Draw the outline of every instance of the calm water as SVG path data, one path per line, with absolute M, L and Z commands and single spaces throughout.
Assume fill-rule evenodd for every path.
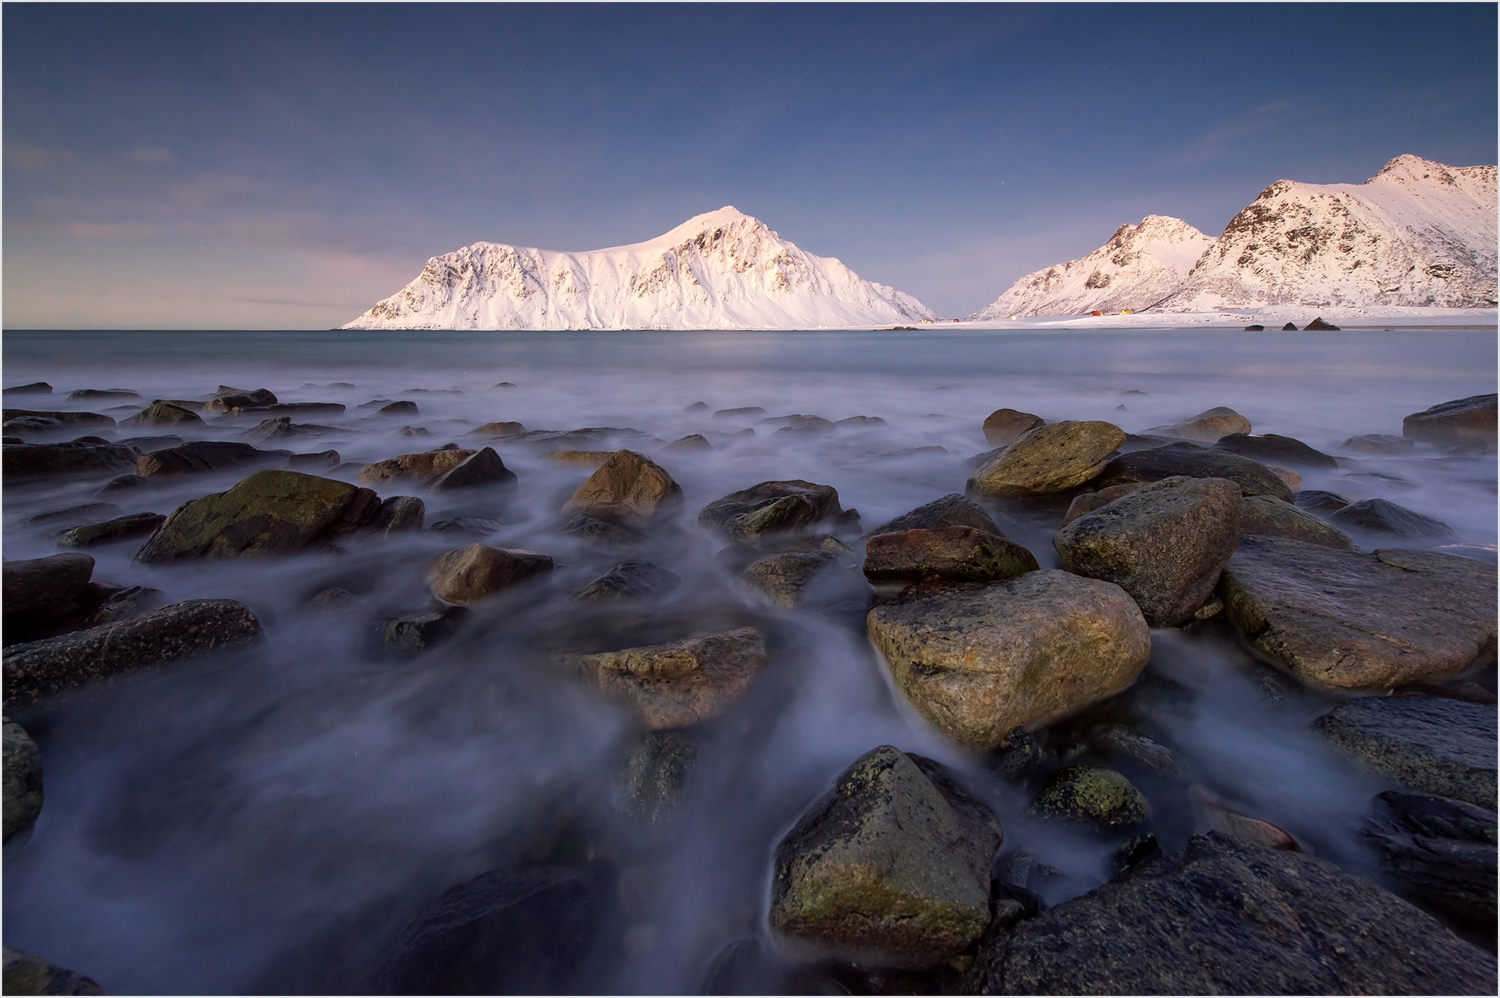
M 159 587 L 171 600 L 223 596 L 246 601 L 266 625 L 269 640 L 253 650 L 129 680 L 18 714 L 43 749 L 47 802 L 33 833 L 4 847 L 6 941 L 88 974 L 114 993 L 345 990 L 420 907 L 450 886 L 494 867 L 535 859 L 606 862 L 620 872 L 620 922 L 609 930 L 624 954 L 594 985 L 601 991 L 693 992 L 711 955 L 735 937 L 764 932 L 772 849 L 797 815 L 855 757 L 883 742 L 945 760 L 1004 816 L 1008 848 L 1027 848 L 1058 870 L 1045 889 L 1055 903 L 1106 878 L 1110 843 L 1034 827 L 1022 813 L 1028 798 L 927 728 L 893 692 L 855 612 L 771 611 L 741 590 L 712 557 L 721 546 L 694 525 L 709 500 L 766 479 L 803 478 L 832 485 L 867 527 L 964 486 L 985 414 L 1004 405 L 1055 419 L 1107 419 L 1134 433 L 1227 404 L 1265 431 L 1290 435 L 1341 456 L 1338 471 L 1306 473 L 1304 487 L 1387 498 L 1453 525 L 1461 554 L 1495 557 L 1495 457 L 1344 455 L 1338 444 L 1356 433 L 1400 433 L 1401 417 L 1444 400 L 1495 390 L 1497 341 L 1493 331 L 1318 333 L 1009 333 L 5 333 L 4 384 L 48 380 L 60 395 L 9 400 L 8 405 L 59 409 L 72 388 L 130 388 L 147 398 L 204 396 L 221 385 L 271 389 L 284 401 L 342 401 L 349 410 L 297 450 L 338 449 L 349 481 L 360 464 L 456 440 L 477 423 L 518 419 L 529 429 L 628 428 L 685 489 L 684 513 L 644 554 L 685 578 L 677 593 L 638 616 L 581 609 L 567 598 L 616 560 L 556 534 L 558 508 L 589 472 L 524 445 L 496 445 L 521 484 L 509 497 L 428 496 L 427 522 L 473 514 L 500 521 L 488 536 L 428 533 L 292 559 L 148 568 L 131 563 L 136 544 L 96 549 L 95 580 Z M 1330 702 L 1315 695 L 1266 696 L 1260 670 L 1227 637 L 1156 631 L 1151 669 L 1128 700 L 1136 722 L 1187 760 L 1193 783 L 1295 834 L 1309 850 L 1361 872 L 1369 867 L 1354 830 L 1377 784 L 1323 748 L 1308 725 Z M 750 622 L 769 635 L 773 662 L 745 700 L 699 732 L 700 756 L 675 821 L 650 825 L 622 813 L 617 774 L 639 737 L 628 714 L 547 669 L 550 654 L 666 640 Z M 551 552 L 560 566 L 551 581 L 492 601 L 454 643 L 405 664 L 372 658 L 362 641 L 370 619 L 428 606 L 421 570 L 440 551 L 474 540 Z M 46 531 L 19 523 L 28 515 L 91 500 L 100 481 L 5 486 L 5 557 L 37 557 L 57 550 Z M 768 415 L 881 416 L 887 423 L 804 436 L 711 411 L 760 405 Z M 230 472 L 110 496 L 128 511 L 170 509 L 244 477 Z M 1146 785 L 1163 845 L 1176 848 L 1193 829 L 1178 792 Z M 1002 509 L 1002 525 L 1049 567 L 1055 519 Z M 307 596 L 333 584 L 355 591 L 363 602 L 330 621 L 306 609 Z M 416 400 L 421 415 L 391 421 L 354 408 L 375 398 Z M 711 453 L 662 451 L 660 443 L 701 431 L 715 444 Z M 232 440 L 250 424 L 208 425 L 199 437 Z

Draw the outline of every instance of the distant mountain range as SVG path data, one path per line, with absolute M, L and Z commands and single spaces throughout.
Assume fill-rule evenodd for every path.
M 1214 239 L 1178 219 L 1156 215 L 1118 229 L 1104 246 L 1082 258 L 1024 276 L 970 321 L 1119 311 L 1185 313 L 1279 305 L 1495 307 L 1497 299 L 1497 167 L 1453 167 L 1403 154 L 1363 184 L 1314 185 L 1281 180 L 1268 187 Z M 414 281 L 343 327 L 433 329 L 799 329 L 937 322 L 938 316 L 911 295 L 861 278 L 838 260 L 802 251 L 757 219 L 726 206 L 694 218 L 647 242 L 586 252 L 560 252 L 482 242 L 431 259 Z

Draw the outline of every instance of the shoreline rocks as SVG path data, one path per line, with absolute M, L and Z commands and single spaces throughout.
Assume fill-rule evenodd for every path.
M 983 495 L 1040 494 L 1065 491 L 1088 482 L 1102 472 L 1111 454 L 1127 439 L 1124 431 L 1110 423 L 1099 421 L 1065 421 L 1035 428 L 1025 433 L 1001 453 L 982 466 L 969 481 L 969 490 Z
M 1269 495 L 1291 503 L 1294 491 L 1274 472 L 1263 464 L 1235 454 L 1202 447 L 1190 442 L 1183 441 L 1127 453 L 1111 461 L 1098 475 L 1096 484 L 1102 488 L 1127 483 L 1146 483 L 1176 476 L 1199 478 L 1222 478 L 1237 482 L 1244 496 Z
M 1001 581 L 1040 569 L 1035 556 L 1027 549 L 994 532 L 964 525 L 875 533 L 867 539 L 863 573 L 871 583 L 912 583 L 934 578 L 957 582 L 982 582 Z
M 1407 787 L 1463 801 L 1493 811 L 1497 808 L 1496 748 L 1497 728 L 1495 707 L 1439 697 L 1365 697 L 1345 702 L 1317 719 L 1314 727 L 1341 751 L 1356 758 Z
M 631 450 L 617 450 L 575 491 L 564 507 L 564 513 L 586 515 L 601 519 L 643 522 L 663 518 L 676 512 L 683 503 L 682 490 L 668 472 L 643 455 Z
M 550 573 L 554 566 L 550 555 L 519 549 L 496 548 L 477 543 L 446 552 L 433 562 L 426 573 L 431 594 L 446 603 L 468 606 L 535 576 Z
M 1402 438 L 1415 442 L 1430 443 L 1440 447 L 1449 448 L 1478 445 L 1491 451 L 1495 449 L 1497 437 L 1497 394 L 1485 394 L 1441 403 L 1421 412 L 1408 415 L 1403 419 Z
M 613 698 L 632 705 L 648 730 L 683 727 L 714 717 L 742 697 L 767 663 L 765 638 L 753 628 L 744 628 L 677 641 L 600 653 L 564 656 L 563 663 Z
M 1219 406 L 1205 411 L 1176 424 L 1156 427 L 1146 430 L 1146 434 L 1181 438 L 1211 445 L 1229 435 L 1248 436 L 1253 428 L 1249 420 L 1231 408 Z
M 771 534 L 791 532 L 829 521 L 839 522 L 844 513 L 840 505 L 837 491 L 831 487 L 800 480 L 762 482 L 750 488 L 729 494 L 705 506 L 698 516 L 698 523 L 730 539 L 754 543 Z

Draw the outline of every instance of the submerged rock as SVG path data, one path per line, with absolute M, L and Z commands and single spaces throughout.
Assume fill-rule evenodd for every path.
M 132 448 L 104 443 L 88 443 L 70 442 L 53 444 L 6 444 L 0 451 L 3 473 L 6 477 L 134 470 L 138 456 Z
M 651 599 L 667 595 L 674 591 L 681 585 L 682 579 L 673 572 L 648 562 L 628 561 L 617 564 L 601 577 L 593 581 L 576 595 L 577 599 L 588 600 Z
M 984 420 L 982 428 L 986 439 L 992 446 L 1007 447 L 1029 431 L 1043 425 L 1045 421 L 1039 416 L 1007 408 L 1002 408 L 992 413 Z
M 1125 433 L 1113 424 L 1099 421 L 1064 421 L 1030 430 L 978 470 L 969 481 L 969 490 L 988 495 L 1062 492 L 1091 480 L 1103 470 L 1112 452 L 1125 442 Z
M 112 427 L 116 425 L 114 418 L 97 413 L 79 412 L 37 411 L 11 408 L 4 408 L 0 413 L 0 418 L 7 422 L 15 418 L 26 417 L 52 419 L 72 427 L 85 426 Z
M 843 513 L 836 490 L 832 487 L 799 480 L 762 482 L 748 489 L 730 494 L 707 505 L 698 516 L 698 523 L 731 539 L 753 542 L 767 535 L 798 530 L 822 522 L 836 520 Z
M 188 474 L 225 470 L 256 462 L 283 459 L 290 453 L 285 451 L 263 451 L 245 443 L 221 441 L 192 441 L 178 446 L 155 451 L 139 456 L 135 462 L 136 473 L 141 476 Z
M 167 519 L 165 515 L 147 512 L 142 512 L 85 524 L 70 529 L 59 535 L 59 547 L 88 547 L 115 542 L 154 532 Z
M 578 488 L 565 506 L 565 512 L 615 520 L 649 521 L 675 513 L 682 505 L 682 490 L 667 471 L 643 455 L 631 450 L 620 450 L 615 452 Z
M 1027 812 L 1040 817 L 1062 819 L 1103 828 L 1131 828 L 1143 823 L 1147 816 L 1147 801 L 1127 778 L 1114 770 L 1087 766 L 1074 766 L 1062 770 L 1055 774 L 1029 806 Z
M 425 504 L 421 498 L 409 496 L 391 496 L 381 502 L 370 523 L 370 530 L 386 536 L 396 533 L 421 530 L 425 521 Z
M 3 837 L 6 841 L 13 835 L 31 825 L 40 813 L 43 805 L 43 774 L 39 749 L 24 729 L 7 717 L 3 719 L 3 775 L 3 800 L 0 804 L 0 815 L 3 819 Z M 6 992 L 11 993 L 7 983 Z
M 524 425 L 520 422 L 510 421 L 496 421 L 483 424 L 471 431 L 469 435 L 493 438 L 501 438 L 520 435 L 526 432 Z
M 1096 484 L 1103 487 L 1133 482 L 1146 483 L 1176 476 L 1228 479 L 1237 483 L 1243 495 L 1269 495 L 1291 502 L 1293 491 L 1284 481 L 1265 465 L 1238 455 L 1201 447 L 1186 440 L 1176 443 L 1131 452 L 1113 460 L 1101 471 Z
M 765 595 L 774 606 L 786 609 L 799 605 L 807 598 L 809 589 L 818 577 L 838 563 L 838 555 L 829 551 L 815 550 L 786 552 L 759 559 L 745 568 L 741 574 L 742 580 Z
M 1348 438 L 1341 443 L 1340 448 L 1360 453 L 1391 454 L 1408 453 L 1414 451 L 1414 442 L 1403 437 L 1381 434 L 1365 434 Z
M 1118 693 L 1135 682 L 1150 655 L 1149 628 L 1135 604 L 1118 585 L 1046 569 L 998 584 L 919 586 L 870 611 L 867 620 L 870 637 L 886 659 L 899 689 L 929 722 L 965 747 L 982 750 L 998 746 L 1014 728 L 1050 720 Z
M 1355 547 L 1348 536 L 1295 506 L 1270 496 L 1252 496 L 1243 498 L 1240 508 L 1240 534 L 1283 537 L 1341 550 L 1352 551 Z
M 1417 442 L 1429 443 L 1442 447 L 1452 447 L 1476 444 L 1487 446 L 1491 451 L 1495 448 L 1497 437 L 1497 394 L 1491 393 L 1441 403 L 1421 412 L 1406 416 L 1403 421 L 1402 433 L 1404 438 Z
M 458 631 L 469 612 L 462 606 L 449 606 L 441 610 L 422 614 L 414 614 L 385 619 L 374 626 L 383 651 L 399 657 L 413 657 L 451 639 Z M 324 600 L 322 605 L 328 605 L 329 600 Z
M 103 995 L 103 991 L 95 981 L 73 971 L 58 967 L 37 956 L 4 945 L 3 950 L 3 992 L 8 995 Z
M 1220 591 L 1230 621 L 1260 649 L 1309 685 L 1335 690 L 1376 690 L 1459 674 L 1496 649 L 1496 566 L 1455 556 L 1423 551 L 1379 550 L 1371 554 L 1347 552 L 1288 539 L 1245 535 L 1225 570 Z
M 41 381 L 22 385 L 5 388 L 2 393 L 7 396 L 28 394 L 49 395 L 53 393 L 53 388 L 49 383 Z
M 564 535 L 589 540 L 606 547 L 615 548 L 629 548 L 645 540 L 645 534 L 629 526 L 614 523 L 591 516 L 578 514 L 569 518 L 559 532 Z
M 885 965 L 934 966 L 968 948 L 983 932 L 990 919 L 990 864 L 1003 839 L 998 819 L 929 760 L 918 760 L 890 746 L 880 746 L 861 757 L 838 777 L 833 788 L 809 808 L 777 847 L 772 887 L 771 925 L 783 934 L 863 960 Z
M 173 403 L 159 400 L 152 402 L 148 407 L 139 413 L 122 421 L 119 425 L 133 428 L 160 425 L 185 424 L 203 426 L 203 420 L 196 411 Z
M 1458 938 L 1434 918 L 1388 892 L 1305 853 L 1264 849 L 1213 834 L 1192 837 L 1182 854 L 1157 860 L 1123 878 L 1022 921 L 997 938 L 984 959 L 983 992 L 991 994 L 1474 994 L 1494 991 L 1495 957 Z
M 1300 490 L 1294 494 L 1293 503 L 1297 508 L 1315 512 L 1330 513 L 1349 505 L 1351 501 L 1337 493 L 1321 490 Z
M 609 695 L 634 706 L 648 729 L 676 728 L 694 724 L 717 715 L 742 696 L 767 662 L 764 637 L 753 628 L 743 628 L 685 640 L 586 655 L 567 656 L 566 663 Z
M 1381 498 L 1373 498 L 1349 504 L 1330 513 L 1329 522 L 1345 529 L 1409 539 L 1444 539 L 1454 536 L 1452 529 L 1446 524 Z
M 668 817 L 679 802 L 691 771 L 697 759 L 697 743 L 678 731 L 669 729 L 648 732 L 629 758 L 622 775 L 626 812 L 656 823 Z
M 232 600 L 199 599 L 181 602 L 115 623 L 57 637 L 6 647 L 3 657 L 5 704 L 30 703 L 54 693 L 129 671 L 144 669 L 189 656 L 195 656 L 261 637 L 260 621 L 244 605 Z
M 1040 568 L 1035 557 L 1029 550 L 993 532 L 965 525 L 877 533 L 868 538 L 863 573 L 873 583 L 901 582 L 912 583 L 927 579 L 940 579 L 957 582 L 988 582 L 1009 579 Z
M 98 502 L 80 504 L 27 517 L 19 521 L 22 525 L 37 526 L 63 524 L 76 525 L 124 515 L 124 509 L 112 503 Z
M 1234 433 L 1222 437 L 1214 443 L 1212 449 L 1240 455 L 1264 463 L 1288 464 L 1314 468 L 1335 469 L 1339 466 L 1336 459 L 1294 438 L 1274 434 L 1252 435 L 1245 433 Z
M 1404 696 L 1359 698 L 1345 702 L 1317 719 L 1316 729 L 1342 751 L 1356 757 L 1405 786 L 1467 802 L 1494 812 L 1496 806 L 1497 728 L 1495 707 L 1445 698 Z
M 714 450 L 713 445 L 701 434 L 694 433 L 684 436 L 668 444 L 666 449 L 676 451 L 697 451 Z
M 440 491 L 488 485 L 513 485 L 517 480 L 517 476 L 507 468 L 493 448 L 484 447 L 463 460 L 429 483 L 428 488 L 433 491 Z
M 392 401 L 378 409 L 378 414 L 388 416 L 419 415 L 420 411 L 416 403 L 408 400 Z
M 1223 568 L 1238 545 L 1240 492 L 1236 484 L 1228 480 L 1173 477 L 1149 484 L 1063 527 L 1053 541 L 1065 569 L 1076 574 L 1117 584 L 1133 598 L 1150 626 L 1172 626 L 1188 620 L 1213 592 Z
M 553 559 L 548 555 L 521 549 L 496 548 L 477 543 L 443 553 L 428 569 L 427 578 L 430 590 L 435 597 L 447 603 L 469 605 L 535 576 L 553 571 Z
M 279 400 L 275 394 L 268 389 L 243 390 L 221 385 L 216 393 L 215 398 L 204 405 L 207 410 L 218 412 L 230 412 L 235 410 L 261 408 L 278 404 Z

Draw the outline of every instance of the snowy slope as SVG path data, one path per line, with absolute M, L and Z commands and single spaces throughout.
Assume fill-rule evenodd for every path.
M 1496 166 L 1452 167 L 1405 154 L 1393 160 L 1365 184 L 1312 185 L 1283 180 L 1273 184 L 1229 223 L 1224 233 L 1197 264 L 1183 288 L 1158 308 L 1162 311 L 1188 312 L 1261 305 L 1433 306 L 1480 307 L 1497 304 L 1496 242 L 1497 238 Z
M 786 241 L 762 222 L 729 206 L 691 219 L 658 238 L 632 245 L 574 253 L 549 251 L 482 242 L 430 259 L 421 274 L 401 291 L 377 304 L 343 328 L 514 329 L 663 329 L 806 328 L 907 323 L 937 316 L 914 298 L 890 287 L 864 280 L 836 259 L 815 256 Z

